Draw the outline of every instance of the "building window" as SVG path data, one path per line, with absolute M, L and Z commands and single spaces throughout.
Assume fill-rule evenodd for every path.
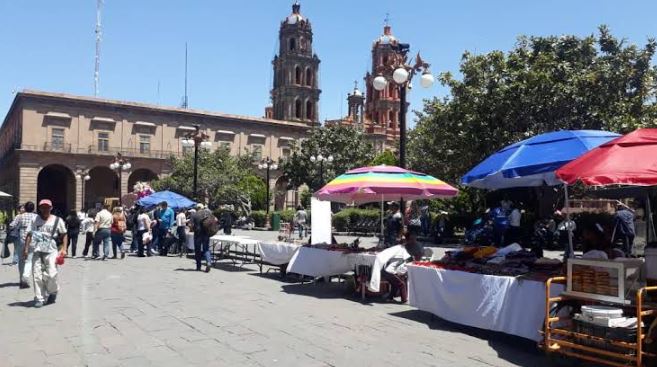
M 311 101 L 306 101 L 306 119 L 311 120 L 313 120 L 313 105 Z
M 150 140 L 150 136 L 148 135 L 140 135 L 139 138 L 139 150 L 141 154 L 149 153 L 151 148 Z
M 182 143 L 181 142 L 182 149 L 182 153 L 183 155 L 192 154 L 194 151 L 194 147 L 193 145 L 191 146 L 182 145 Z
M 296 49 L 296 39 L 294 38 L 290 38 L 289 43 L 289 50 L 291 51 L 295 51 Z
M 51 133 L 51 145 L 53 150 L 62 150 L 64 149 L 65 139 L 65 129 L 63 128 L 52 128 Z
M 229 151 L 231 150 L 231 143 L 229 142 L 221 142 L 219 145 L 220 149 L 223 149 Z
M 297 99 L 295 102 L 295 118 L 300 119 L 302 118 L 302 103 L 301 101 Z
M 282 148 L 282 155 L 283 159 L 288 159 L 290 157 L 291 153 L 291 149 L 288 147 L 284 147 L 286 148 Z
M 307 68 L 306 71 L 306 79 L 305 77 L 306 85 L 308 86 L 312 86 L 312 80 L 313 80 L 312 76 L 312 72 L 310 68 Z
M 99 132 L 98 135 L 98 151 L 105 152 L 109 151 L 109 133 L 107 132 Z
M 259 161 L 262 159 L 262 155 L 263 147 L 262 145 L 254 145 L 256 144 L 252 145 L 252 152 L 253 158 L 255 161 Z
M 300 85 L 302 84 L 302 75 L 301 68 L 298 66 L 296 66 L 295 69 L 295 84 Z

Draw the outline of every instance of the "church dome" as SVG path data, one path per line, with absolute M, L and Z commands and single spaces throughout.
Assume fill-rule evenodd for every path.
M 387 25 L 384 28 L 384 33 L 374 41 L 377 43 L 385 45 L 396 43 L 397 41 L 396 37 L 393 36 L 391 31 L 391 27 Z
M 289 16 L 288 16 L 286 20 L 287 24 L 293 25 L 298 23 L 304 20 L 304 18 L 299 14 L 294 14 L 294 13 Z

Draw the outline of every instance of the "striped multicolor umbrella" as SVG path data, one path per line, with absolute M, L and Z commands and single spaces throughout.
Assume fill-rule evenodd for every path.
M 434 177 L 421 173 L 407 170 L 394 166 L 383 166 L 364 167 L 351 170 L 333 180 L 315 193 L 315 197 L 322 200 L 346 203 L 361 203 L 387 201 L 446 198 L 454 196 L 458 193 L 457 189 Z

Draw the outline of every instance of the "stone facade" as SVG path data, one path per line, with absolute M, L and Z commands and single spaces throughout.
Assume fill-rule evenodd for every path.
M 319 99 L 321 91 L 318 84 L 318 73 L 320 61 L 317 55 L 313 53 L 313 35 L 310 21 L 300 14 L 300 5 L 295 3 L 291 14 L 281 22 L 279 34 L 279 52 L 272 62 L 274 73 L 273 88 L 271 92 L 272 101 L 271 112 L 273 118 L 282 120 L 303 122 L 309 125 L 319 125 Z
M 182 139 L 197 126 L 208 135 L 213 149 L 225 147 L 234 155 L 252 153 L 278 161 L 290 152 L 290 143 L 306 136 L 308 124 L 255 117 L 247 117 L 197 110 L 166 107 L 137 103 L 35 91 L 22 91 L 17 94 L 0 130 L 0 190 L 13 194 L 17 203 L 49 197 L 59 210 L 88 208 L 106 197 L 117 197 L 120 185 L 122 194 L 129 192 L 136 181 L 149 180 L 167 174 L 169 157 L 183 155 L 189 148 L 183 147 Z M 274 193 L 276 210 L 295 203 L 295 193 L 286 192 L 286 183 L 279 171 L 273 171 L 269 184 Z M 117 153 L 121 153 L 132 165 L 130 170 L 119 175 L 108 167 Z M 84 176 L 88 173 L 91 179 L 85 183 Z

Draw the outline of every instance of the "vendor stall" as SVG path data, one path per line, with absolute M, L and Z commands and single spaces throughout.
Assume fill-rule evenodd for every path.
M 444 269 L 425 264 L 408 265 L 409 289 L 409 301 L 410 305 L 449 321 L 456 323 L 483 329 L 506 333 L 537 341 L 541 339 L 540 331 L 543 325 L 545 314 L 545 283 L 541 281 L 523 279 L 519 277 L 487 275 Z M 551 291 L 555 294 L 563 290 L 563 286 L 556 284 Z

